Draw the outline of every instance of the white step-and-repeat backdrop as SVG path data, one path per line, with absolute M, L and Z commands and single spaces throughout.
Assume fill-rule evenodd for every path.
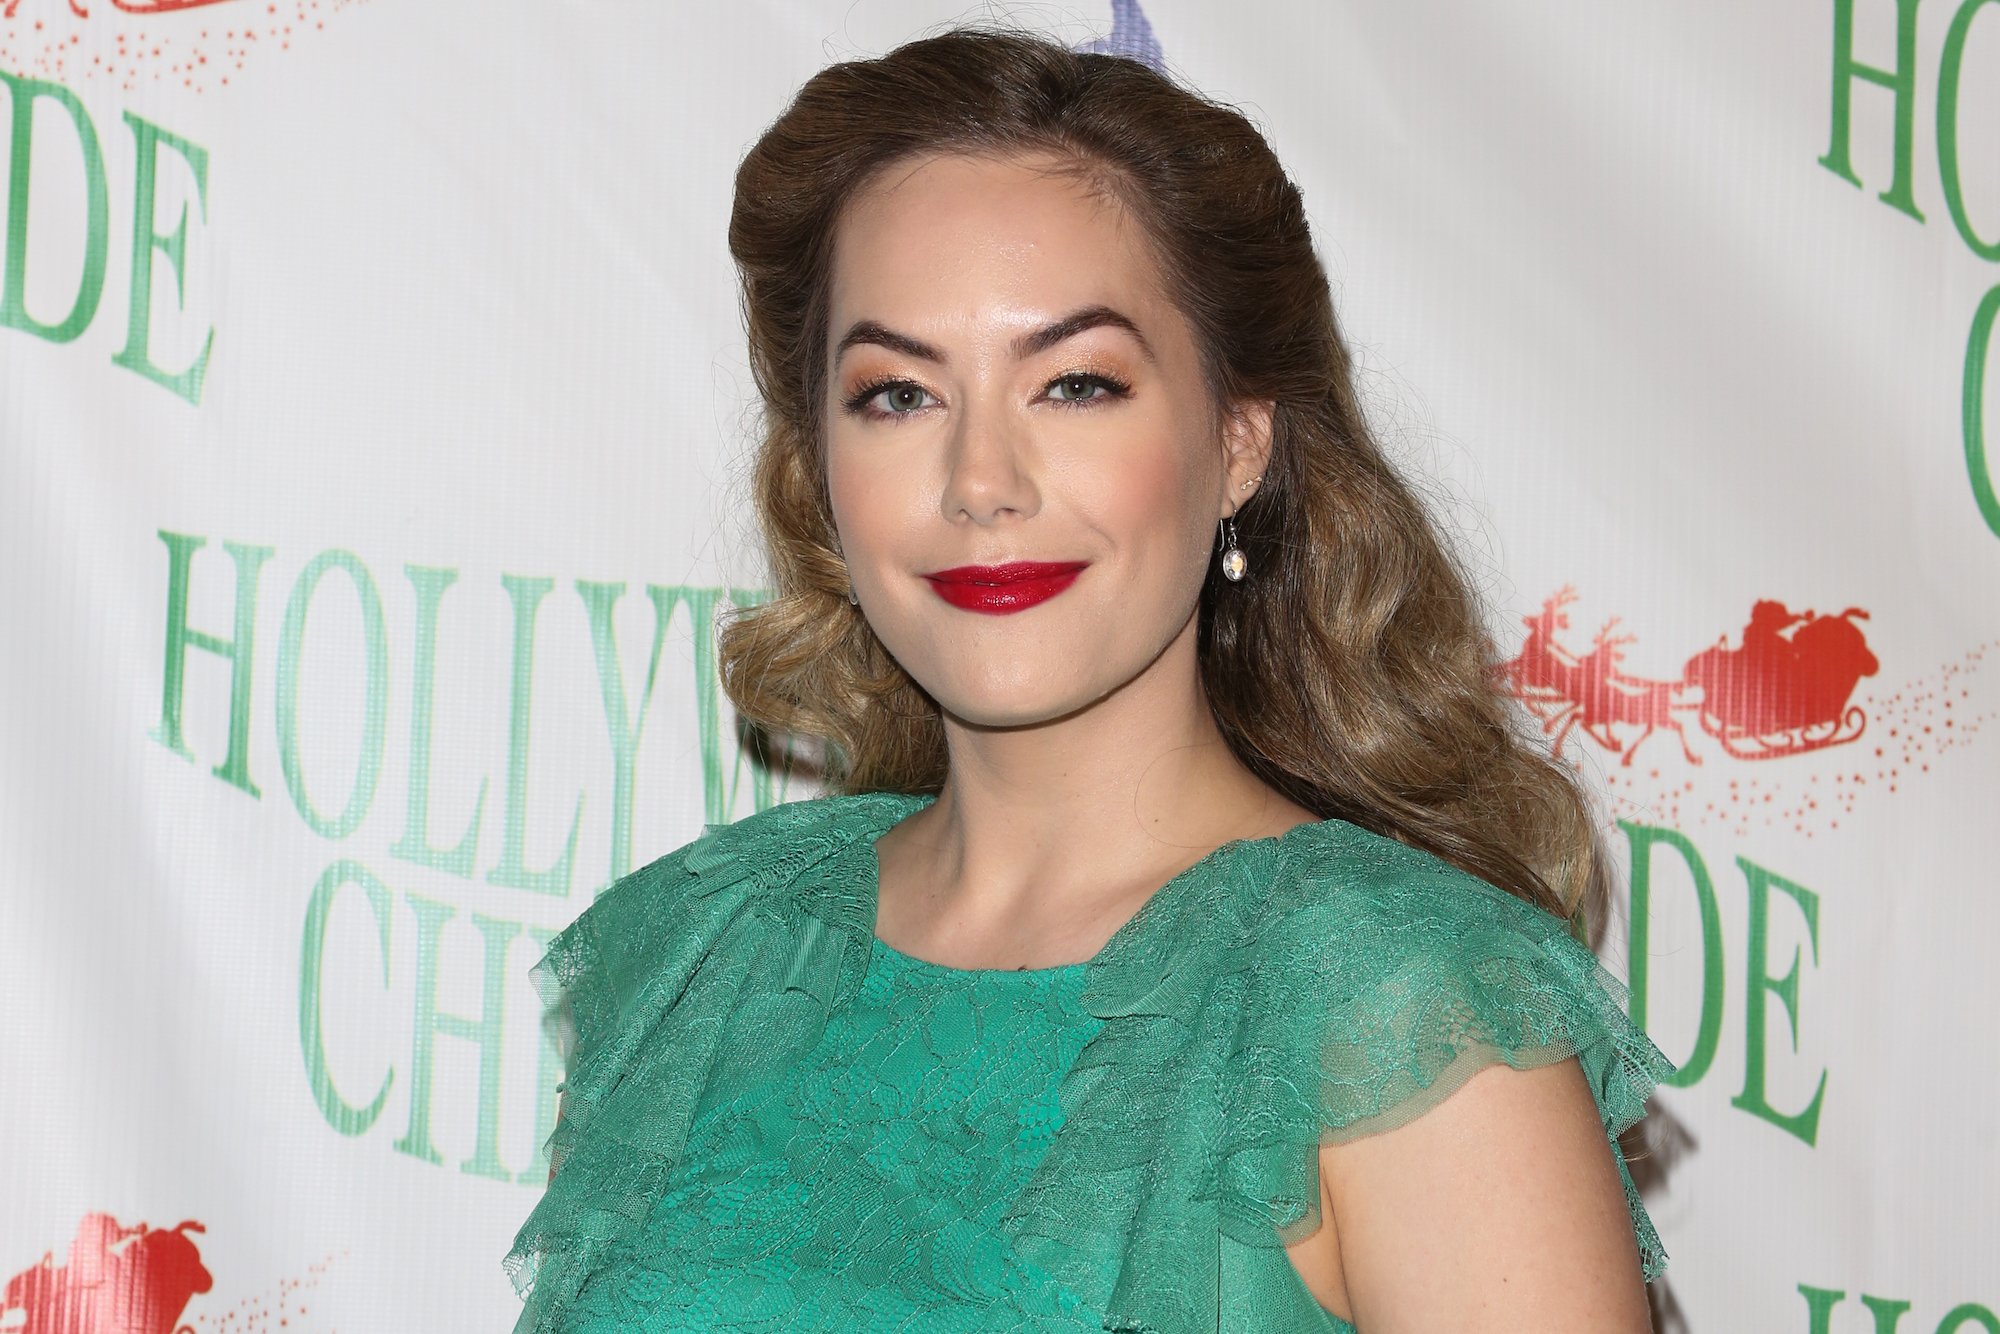
M 736 159 L 807 75 L 956 19 L 998 17 L 1142 54 L 1256 118 L 1301 182 L 1382 432 L 1465 536 L 1523 701 L 1602 793 L 1628 891 L 1601 951 L 1681 1075 L 1657 1100 L 1639 1173 L 1671 1256 L 1662 1325 L 1707 1334 L 2000 1334 L 2000 1065 L 1994 1033 L 2000 771 L 2000 1 L 1878 0 L 1606 5 L 1588 0 L 1125 0 L 962 8 L 920 1 L 0 0 L 0 175 L 7 202 L 0 345 L 0 1331 L 504 1330 L 518 1308 L 499 1261 L 543 1180 L 558 1071 L 526 973 L 546 941 L 612 879 L 719 822 L 807 792 L 742 757 L 712 661 L 716 613 L 760 588 L 744 480 L 756 417 L 723 235 Z

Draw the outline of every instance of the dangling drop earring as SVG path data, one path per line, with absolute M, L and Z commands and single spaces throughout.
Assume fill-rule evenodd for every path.
M 1221 567 L 1224 577 L 1232 582 L 1240 582 L 1247 574 L 1247 557 L 1238 544 L 1238 536 L 1232 516 L 1219 521 L 1219 538 L 1223 544 Z

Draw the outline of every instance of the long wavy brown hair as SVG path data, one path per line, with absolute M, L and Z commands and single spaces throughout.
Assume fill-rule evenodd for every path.
M 1473 586 L 1412 489 L 1390 466 L 1367 424 L 1300 194 L 1261 134 L 1243 115 L 1130 58 L 1079 52 L 1029 33 L 972 25 L 910 42 L 880 58 L 835 64 L 813 76 L 741 161 L 727 239 L 739 271 L 751 367 L 765 406 L 765 433 L 752 478 L 775 584 L 769 600 L 728 613 L 719 642 L 722 684 L 741 717 L 759 728 L 820 743 L 824 776 L 832 790 L 940 791 L 949 765 L 939 707 L 896 663 L 847 597 L 848 577 L 835 538 L 822 446 L 832 241 L 842 206 L 883 167 L 914 154 L 1049 154 L 1128 207 L 1149 237 L 1169 295 L 1194 332 L 1211 403 L 1274 401 L 1273 445 L 1263 483 L 1235 517 L 1251 576 L 1231 584 L 1212 566 L 1198 606 L 1198 668 L 1217 724 L 1237 758 L 1263 781 L 1301 806 L 1419 847 L 1563 917 L 1586 939 L 1605 894 L 1606 863 L 1586 798 L 1570 771 L 1537 745 L 1501 684 Z

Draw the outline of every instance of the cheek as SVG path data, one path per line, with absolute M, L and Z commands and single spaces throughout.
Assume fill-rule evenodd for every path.
M 855 477 L 853 469 L 830 460 L 826 472 L 828 498 L 836 528 L 842 532 L 844 544 L 851 543 L 857 512 L 867 493 Z
M 848 456 L 830 455 L 827 476 L 828 496 L 841 549 L 857 589 L 899 587 L 898 574 L 915 567 L 931 544 L 926 539 L 937 520 L 937 496 L 905 461 L 880 460 L 858 450 Z M 878 612 L 887 613 L 886 605 L 876 602 Z
M 1203 533 L 1208 520 L 1212 480 L 1194 466 L 1195 445 L 1178 440 L 1138 451 L 1116 466 L 1094 470 L 1088 484 L 1099 523 L 1115 535 L 1120 546 L 1143 556 L 1150 566 L 1138 576 L 1177 582 L 1184 572 L 1180 567 L 1205 551 Z
M 857 556 L 877 540 L 886 520 L 898 509 L 898 494 L 888 478 L 876 475 L 868 465 L 868 460 L 852 451 L 843 451 L 836 445 L 828 449 L 827 482 L 829 500 L 844 548 Z

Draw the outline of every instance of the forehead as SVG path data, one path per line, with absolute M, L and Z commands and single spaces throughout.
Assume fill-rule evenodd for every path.
M 941 154 L 891 163 L 860 188 L 843 210 L 835 231 L 831 298 L 836 321 L 846 315 L 914 319 L 993 314 L 995 301 L 1066 308 L 1095 301 L 1156 311 L 1164 298 L 1150 246 L 1137 222 L 1116 196 L 1062 166 L 1062 160 L 1047 155 L 981 156 Z

